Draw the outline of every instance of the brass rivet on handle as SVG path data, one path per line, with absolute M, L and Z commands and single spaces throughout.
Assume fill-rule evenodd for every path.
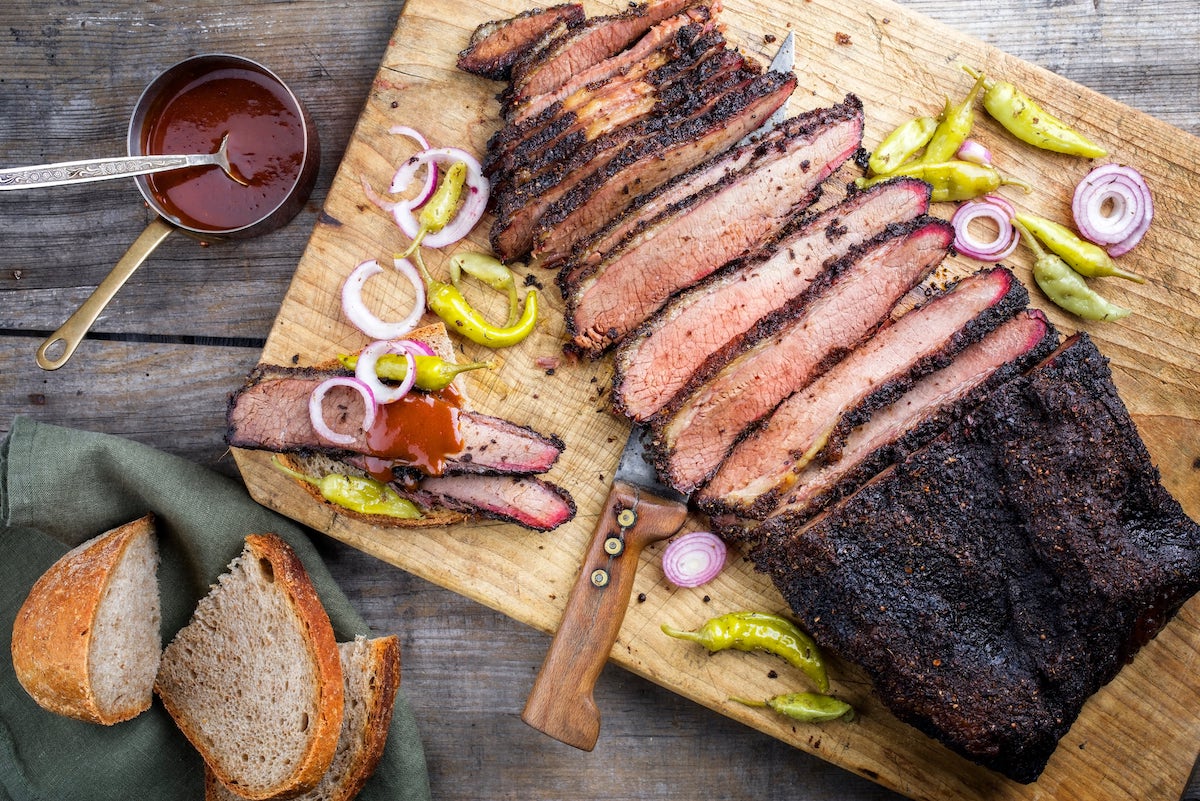
M 635 511 L 631 508 L 621 509 L 616 518 L 618 524 L 623 528 L 628 528 L 636 522 L 637 516 Z
M 604 551 L 611 556 L 617 556 L 623 551 L 624 547 L 623 541 L 619 537 L 613 536 L 606 539 L 604 543 Z
M 603 587 L 607 585 L 609 581 L 609 575 L 607 571 L 603 569 L 596 569 L 591 574 L 590 578 L 593 585 L 597 587 Z

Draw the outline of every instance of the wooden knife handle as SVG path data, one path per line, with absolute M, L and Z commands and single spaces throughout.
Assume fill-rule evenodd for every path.
M 563 742 L 585 751 L 593 750 L 599 734 L 600 714 L 593 697 L 594 686 L 614 645 L 629 602 L 640 553 L 645 545 L 670 537 L 682 527 L 688 512 L 683 504 L 662 499 L 631 484 L 618 481 L 612 487 L 557 630 L 523 711 L 522 719 L 531 726 Z

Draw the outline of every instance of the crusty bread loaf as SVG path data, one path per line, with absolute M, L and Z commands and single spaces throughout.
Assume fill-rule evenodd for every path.
M 339 515 L 378 527 L 397 528 L 418 528 L 445 526 L 464 521 L 468 516 L 462 512 L 444 509 L 426 509 L 420 518 L 403 518 L 391 516 L 367 514 L 327 501 L 314 484 L 296 479 L 297 483 L 316 501 L 336 511 Z M 369 476 L 367 471 L 325 454 L 277 454 L 274 458 L 285 468 L 316 478 L 331 474 L 338 474 L 365 477 Z M 406 338 L 426 344 L 443 360 L 453 363 L 455 359 L 453 344 L 443 323 L 439 322 L 414 329 Z M 464 378 L 461 374 L 454 379 L 453 386 L 462 401 L 464 408 L 469 408 L 467 389 Z M 335 368 L 341 364 L 335 359 L 317 366 L 323 368 Z
M 373 772 L 384 750 L 400 677 L 400 649 L 395 635 L 368 640 L 362 637 L 339 645 L 344 687 L 344 712 L 341 732 L 333 762 L 319 784 L 313 790 L 296 797 L 296 801 L 349 801 L 356 796 Z M 237 801 L 241 797 L 219 782 L 211 769 L 205 769 L 206 801 Z
M 275 534 L 254 534 L 246 537 L 244 549 L 198 605 L 190 621 L 164 650 L 155 688 L 169 713 L 221 782 L 243 797 L 256 800 L 289 798 L 315 787 L 332 762 L 342 724 L 343 686 L 338 650 L 329 619 L 301 563 L 292 548 Z
M 53 712 L 86 721 L 110 725 L 133 717 L 150 707 L 154 680 L 162 650 L 160 634 L 161 608 L 157 582 L 158 552 L 152 514 L 90 539 L 65 554 L 38 579 L 16 616 L 12 636 L 12 659 L 19 683 L 39 705 Z

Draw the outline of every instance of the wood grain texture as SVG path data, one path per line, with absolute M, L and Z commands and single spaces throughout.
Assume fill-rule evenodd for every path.
M 33 364 L 33 350 L 87 295 L 149 219 L 132 185 L 0 196 L 0 432 L 15 414 L 134 438 L 236 475 L 222 439 L 224 400 L 255 362 L 307 242 L 404 5 L 396 0 L 249 2 L 178 0 L 170 4 L 105 3 L 98 0 L 17 0 L 0 6 L 0 165 L 11 166 L 121 152 L 127 118 L 138 92 L 160 67 L 198 51 L 225 51 L 250 54 L 282 73 L 315 113 L 325 152 L 321 175 L 309 208 L 288 227 L 260 240 L 204 249 L 183 237 L 171 237 L 119 296 L 70 365 L 46 375 Z M 550 640 L 545 632 L 315 532 L 327 562 L 355 605 L 377 632 L 400 634 L 404 651 L 404 689 L 422 726 L 435 796 L 441 799 L 661 799 L 732 798 L 879 801 L 895 793 L 823 759 L 846 751 L 848 743 L 820 734 L 806 752 L 610 663 L 595 690 L 605 720 L 596 750 L 587 754 L 556 742 L 520 722 L 519 714 Z M 1097 4 L 1088 0 L 1000 0 L 985 7 L 946 0 L 910 0 L 903 5 L 1197 136 L 1200 130 L 1200 10 L 1192 0 Z M 1163 785 L 1182 782 L 1174 770 L 1200 748 L 1200 739 L 1163 713 L 1162 698 L 1188 693 L 1194 603 L 1155 645 L 1180 673 L 1161 688 L 1136 671 L 1123 673 L 1118 695 L 1094 698 L 1101 741 L 1120 737 L 1127 745 L 1079 797 L 1129 798 L 1135 774 L 1165 767 L 1142 738 L 1143 721 L 1172 722 L 1171 763 Z M 1194 400 L 1180 399 L 1173 411 L 1137 419 L 1155 441 L 1167 441 L 1200 413 Z M 1199 450 L 1195 437 L 1156 455 L 1167 474 L 1187 476 Z M 925 773 L 904 771 L 910 754 L 892 749 L 885 754 L 907 777 L 898 790 L 915 798 L 930 790 Z M 724 676 L 741 660 L 691 655 L 696 669 Z M 706 605 L 701 597 L 682 624 L 707 617 L 724 598 L 715 591 Z M 1132 407 L 1156 380 L 1149 374 L 1121 390 Z M 753 681 L 777 688 L 780 680 L 764 678 L 774 664 L 755 660 Z M 500 585 L 523 582 L 530 572 L 514 570 L 495 580 Z M 1088 751 L 1096 740 L 1073 733 L 1069 749 Z M 953 35 L 930 49 L 934 59 L 950 54 Z M 1041 797 L 1068 797 L 1066 788 L 1046 786 Z M 408 37 L 400 42 L 406 54 L 426 46 Z M 802 5 L 792 24 L 802 30 L 809 16 Z M 859 680 L 836 667 L 843 686 Z M 1126 692 L 1143 700 L 1122 708 Z M 924 102 L 940 103 L 940 85 Z M 1194 328 L 1174 334 L 1195 341 Z M 564 588 L 576 566 L 563 568 Z

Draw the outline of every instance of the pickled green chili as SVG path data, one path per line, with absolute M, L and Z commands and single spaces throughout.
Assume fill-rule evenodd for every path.
M 453 219 L 460 203 L 467 174 L 467 165 L 460 161 L 452 164 L 442 177 L 435 192 L 421 208 L 418 218 L 419 229 L 408 249 L 398 257 L 405 258 L 417 251 L 422 241 L 427 234 L 439 232 Z
M 934 117 L 923 116 L 911 119 L 897 127 L 885 137 L 868 159 L 868 169 L 875 175 L 886 175 L 914 158 L 918 152 L 927 145 L 938 127 L 938 122 Z
M 1040 107 L 1035 101 L 1010 82 L 985 79 L 983 75 L 968 66 L 963 66 L 964 71 L 985 81 L 985 89 L 982 99 L 982 104 L 989 115 L 1018 139 L 1034 146 L 1055 152 L 1087 158 L 1101 158 L 1108 154 L 1106 150 Z
M 996 191 L 1001 185 L 1015 185 L 1028 192 L 1032 189 L 1023 182 L 1003 176 L 991 166 L 958 160 L 930 163 L 922 160 L 901 166 L 888 175 L 856 179 L 856 186 L 861 189 L 868 187 L 887 179 L 899 176 L 911 177 L 926 181 L 932 186 L 931 200 L 935 202 L 958 201 L 974 199 Z
M 1066 226 L 1032 214 L 1019 214 L 1014 218 L 1025 226 L 1042 244 L 1065 261 L 1077 272 L 1086 277 L 1099 277 L 1114 276 L 1140 283 L 1146 282 L 1143 277 L 1120 268 L 1104 249 L 1079 237 Z
M 318 477 L 308 475 L 287 467 L 280 462 L 277 456 L 273 456 L 272 461 L 275 467 L 286 475 L 313 485 L 325 500 L 358 513 L 408 519 L 416 519 L 422 516 L 417 506 L 397 493 L 395 489 L 373 478 L 333 473 Z
M 728 700 L 748 706 L 761 708 L 768 707 L 777 713 L 800 722 L 823 722 L 841 718 L 852 720 L 855 715 L 853 707 L 847 702 L 828 695 L 808 692 L 797 692 L 779 695 L 763 700 L 754 700 L 736 697 L 732 697 Z
M 530 289 L 526 294 L 523 311 L 515 323 L 510 326 L 495 326 L 473 307 L 458 288 L 451 284 L 434 280 L 421 265 L 425 277 L 428 307 L 444 321 L 448 327 L 475 343 L 492 348 L 509 347 L 522 341 L 532 332 L 537 322 L 538 308 L 538 294 L 536 289 Z
M 823 694 L 829 690 L 829 681 L 825 665 L 816 644 L 811 637 L 786 618 L 773 614 L 746 611 L 726 614 L 712 618 L 695 631 L 684 631 L 662 623 L 662 631 L 669 636 L 695 642 L 714 652 L 730 649 L 742 651 L 763 651 L 779 656 L 805 674 Z
M 1061 308 L 1083 319 L 1098 321 L 1113 321 L 1129 315 L 1130 310 L 1112 304 L 1089 286 L 1081 275 L 1071 268 L 1067 262 L 1056 254 L 1047 252 L 1029 230 L 1021 222 L 1014 220 L 1014 225 L 1021 234 L 1024 242 L 1033 251 L 1035 258 L 1033 269 L 1033 278 L 1047 298 Z
M 464 372 L 495 367 L 494 363 L 490 361 L 473 362 L 458 364 L 446 361 L 439 357 L 418 354 L 413 357 L 416 369 L 415 386 L 419 389 L 430 392 L 442 390 L 449 386 L 456 376 Z M 385 354 L 376 361 L 376 372 L 379 378 L 398 382 L 403 381 L 407 373 L 407 361 L 403 356 L 395 354 Z M 338 356 L 339 361 L 348 369 L 353 370 L 357 367 L 358 354 L 343 354 Z
M 449 272 L 452 285 L 459 287 L 461 274 L 465 272 L 490 287 L 508 296 L 509 310 L 506 328 L 515 325 L 520 316 L 520 305 L 514 276 L 512 270 L 495 257 L 485 253 L 470 252 L 453 255 L 449 263 Z
M 958 150 L 970 135 L 974 122 L 974 104 L 985 85 L 986 76 L 979 74 L 973 87 L 963 101 L 954 107 L 947 98 L 945 109 L 937 126 L 921 158 L 922 163 L 933 164 L 942 163 L 953 159 Z

